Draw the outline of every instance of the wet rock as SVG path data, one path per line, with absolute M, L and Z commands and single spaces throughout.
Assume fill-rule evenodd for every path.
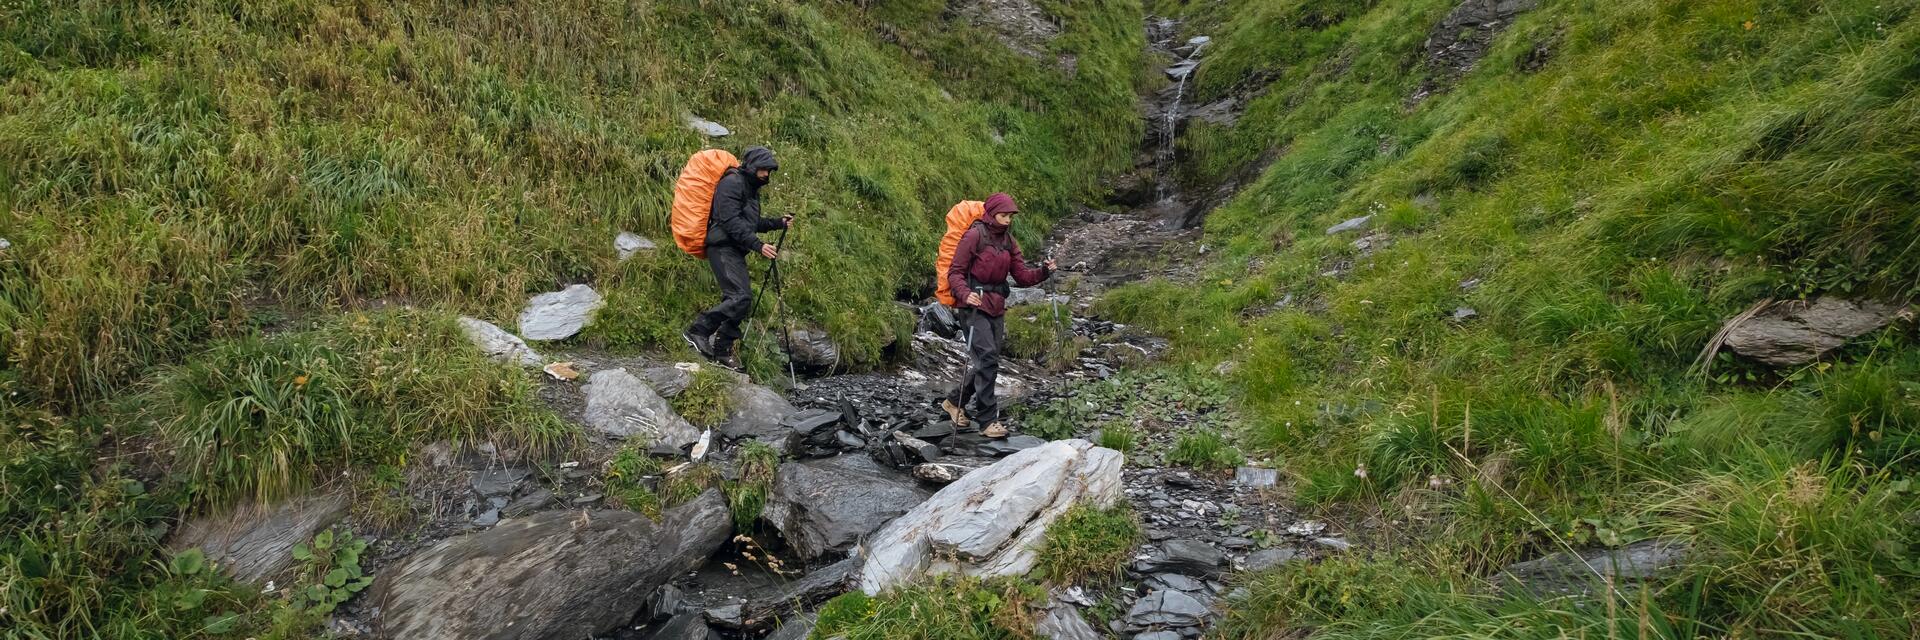
M 918 331 L 928 331 L 946 338 L 954 338 L 959 334 L 961 327 L 959 321 L 952 308 L 938 302 L 933 302 L 919 308 L 920 321 L 916 327 Z
M 1182 80 L 1191 74 L 1197 67 L 1199 61 L 1193 60 L 1184 60 L 1166 68 L 1164 72 L 1170 80 Z
M 940 456 L 940 449 L 936 446 L 923 440 L 918 439 L 901 432 L 894 432 L 893 437 L 897 443 L 921 462 L 932 462 L 938 460 Z
M 726 629 L 740 629 L 744 620 L 744 606 L 739 603 L 706 609 L 702 614 L 708 625 L 720 627 Z
M 1133 640 L 1184 640 L 1182 635 L 1176 632 L 1163 630 L 1161 631 L 1153 631 L 1132 636 Z
M 1904 311 L 1899 305 L 1875 301 L 1856 301 L 1830 297 L 1821 297 L 1810 302 L 1788 301 L 1775 303 L 1734 326 L 1727 332 L 1725 344 L 1739 354 L 1776 367 L 1793 367 L 1809 363 L 1853 338 L 1885 326 Z
M 956 481 L 974 469 L 964 465 L 944 463 L 927 463 L 915 466 L 911 473 L 914 478 L 926 482 L 943 485 Z
M 720 433 L 730 439 L 752 438 L 772 444 L 783 446 L 791 430 L 781 422 L 800 411 L 778 393 L 769 388 L 754 384 L 738 384 L 730 392 L 732 407 L 728 420 L 720 426 Z
M 1162 573 L 1148 576 L 1140 583 L 1150 590 L 1164 590 L 1168 589 L 1191 593 L 1198 593 L 1205 592 L 1208 588 L 1205 582 L 1194 578 L 1176 573 Z
M 953 422 L 945 420 L 940 420 L 926 425 L 911 432 L 914 436 L 923 439 L 931 440 L 943 438 L 953 435 L 955 431 Z
M 656 621 L 668 620 L 678 613 L 680 605 L 683 599 L 683 593 L 679 588 L 671 584 L 667 584 L 659 587 L 650 598 L 644 611 L 651 621 Z
M 1349 219 L 1330 227 L 1326 231 L 1326 235 L 1336 235 L 1342 233 L 1364 229 L 1369 225 L 1372 215 Z
M 673 366 L 647 366 L 639 372 L 638 376 L 664 398 L 675 398 L 692 384 L 693 372 L 700 366 L 688 362 Z
M 1292 548 L 1276 548 L 1258 551 L 1248 556 L 1245 562 L 1246 570 L 1252 572 L 1266 571 L 1283 565 L 1295 559 L 1299 554 Z
M 304 495 L 264 506 L 249 501 L 223 513 L 198 516 L 187 521 L 178 530 L 168 545 L 175 550 L 198 548 L 212 561 L 234 578 L 245 582 L 260 583 L 278 577 L 293 565 L 292 550 L 296 545 L 310 540 L 314 534 L 343 520 L 347 516 L 348 502 L 344 495 L 332 493 Z
M 819 409 L 806 409 L 790 415 L 783 419 L 781 424 L 796 434 L 804 437 L 808 437 L 820 434 L 830 426 L 840 423 L 843 419 L 843 413 Z
M 545 488 L 535 488 L 502 509 L 501 516 L 508 518 L 514 518 L 523 517 L 547 508 L 555 502 L 555 496 L 551 491 Z
M 482 637 L 515 640 L 584 636 L 605 632 L 629 620 L 658 586 L 694 568 L 719 547 L 733 530 L 726 501 L 718 490 L 710 490 L 689 503 L 666 511 L 658 524 L 641 514 L 625 511 L 552 511 L 506 522 L 483 532 L 449 538 L 403 559 L 383 572 L 370 599 L 381 609 L 380 632 L 387 637 L 432 640 Z
M 1164 542 L 1159 550 L 1144 560 L 1136 561 L 1134 568 L 1138 573 L 1175 573 L 1193 576 L 1212 576 L 1221 573 L 1224 556 L 1218 549 L 1202 541 L 1190 539 L 1177 539 Z
M 1541 596 L 1550 596 L 1590 592 L 1600 584 L 1601 576 L 1610 577 L 1616 585 L 1644 581 L 1685 564 L 1690 549 L 1682 541 L 1666 539 L 1652 539 L 1634 543 L 1622 548 L 1594 550 L 1579 553 L 1561 552 L 1530 561 L 1510 565 L 1495 577 L 1495 583 L 1509 588 L 1522 589 Z
M 839 367 L 840 361 L 840 354 L 837 346 L 824 330 L 797 327 L 787 331 L 787 347 L 793 365 L 802 370 L 813 372 L 831 371 Z
M 481 527 L 489 527 L 493 526 L 499 522 L 501 518 L 500 509 L 489 509 L 473 520 L 472 524 Z
M 801 578 L 788 583 L 784 587 L 769 595 L 757 598 L 745 605 L 741 628 L 753 630 L 763 629 L 775 625 L 777 621 L 800 609 L 813 606 L 845 592 L 853 572 L 859 566 L 858 558 L 847 558 L 828 566 L 813 571 Z
M 532 298 L 519 317 L 519 327 L 524 338 L 532 340 L 561 340 L 574 336 L 590 322 L 591 315 L 605 303 L 603 297 L 586 284 L 575 284 L 557 292 L 541 294 Z
M 764 639 L 766 640 L 806 640 L 816 626 L 817 616 L 811 613 L 806 613 L 781 620 L 777 628 Z
M 517 468 L 503 468 L 501 469 L 490 469 L 473 472 L 470 478 L 470 486 L 475 493 L 483 497 L 508 496 L 514 493 L 519 486 L 530 474 L 529 470 Z
M 651 251 L 657 248 L 656 244 L 648 238 L 629 232 L 623 231 L 615 237 L 614 244 L 618 259 L 624 262 L 640 251 Z
M 689 612 L 675 616 L 659 629 L 649 636 L 647 640 L 719 640 L 720 636 L 708 627 L 702 614 Z
M 679 449 L 699 440 L 700 432 L 674 412 L 670 404 L 647 384 L 624 369 L 609 369 L 594 373 L 584 388 L 587 401 L 584 417 L 587 425 L 600 433 L 617 438 L 640 436 L 652 443 Z
M 684 120 L 689 128 L 708 137 L 726 137 L 732 133 L 728 128 L 718 123 L 690 114 L 684 114 Z
M 1045 615 L 1035 624 L 1034 631 L 1038 637 L 1048 640 L 1104 640 L 1104 635 L 1097 632 L 1088 624 L 1077 608 L 1069 604 L 1055 603 L 1050 607 Z
M 845 449 L 862 449 L 866 447 L 866 441 L 861 437 L 847 431 L 836 431 L 834 435 L 839 446 Z
M 489 357 L 497 361 L 515 363 L 522 366 L 539 367 L 544 363 L 543 358 L 518 337 L 493 324 L 474 318 L 461 316 L 458 322 L 467 338 L 471 342 Z
M 762 516 L 774 526 L 801 557 L 809 560 L 848 551 L 860 540 L 928 498 L 930 494 L 908 479 L 882 468 L 864 455 L 846 455 L 823 460 L 785 463 L 778 468 L 772 492 Z
M 1278 470 L 1243 466 L 1235 469 L 1234 485 L 1255 488 L 1262 488 L 1275 486 L 1278 481 Z
M 1191 627 L 1200 625 L 1210 612 L 1206 604 L 1185 592 L 1172 590 L 1162 590 L 1152 592 L 1134 603 L 1127 616 L 1127 622 L 1139 627 Z
M 1105 508 L 1120 497 L 1122 454 L 1081 440 L 1062 440 L 1025 450 L 960 479 L 886 526 L 861 546 L 863 563 L 858 580 L 863 591 L 872 595 L 930 573 L 958 573 L 981 577 L 1025 575 L 1035 564 L 1038 545 L 1048 526 L 1074 504 L 1085 502 Z

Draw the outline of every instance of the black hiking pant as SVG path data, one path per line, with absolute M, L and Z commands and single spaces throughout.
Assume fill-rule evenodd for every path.
M 745 253 L 729 244 L 706 247 L 706 256 L 722 294 L 722 299 L 718 304 L 697 316 L 688 331 L 697 336 L 713 336 L 713 349 L 719 356 L 731 353 L 732 344 L 741 337 L 740 324 L 751 314 L 753 301 Z
M 963 309 L 960 313 L 963 334 L 968 343 L 969 367 L 963 379 L 949 395 L 948 399 L 965 410 L 971 419 L 983 427 L 1000 419 L 995 389 L 1000 362 L 1000 350 L 1005 341 L 1005 320 L 974 309 Z

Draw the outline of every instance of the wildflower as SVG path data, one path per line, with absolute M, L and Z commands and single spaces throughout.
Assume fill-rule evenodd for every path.
M 1368 473 L 1365 464 L 1361 463 L 1355 468 L 1354 475 L 1356 478 L 1365 479 L 1368 477 Z

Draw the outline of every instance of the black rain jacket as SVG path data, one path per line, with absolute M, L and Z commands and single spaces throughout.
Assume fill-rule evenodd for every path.
M 784 222 L 778 218 L 762 218 L 759 190 L 766 184 L 756 176 L 759 169 L 778 170 L 778 164 L 772 151 L 764 147 L 755 146 L 747 148 L 741 158 L 741 166 L 727 171 L 716 185 L 710 212 L 706 246 L 732 246 L 746 253 L 758 253 L 764 244 L 755 234 L 784 228 Z

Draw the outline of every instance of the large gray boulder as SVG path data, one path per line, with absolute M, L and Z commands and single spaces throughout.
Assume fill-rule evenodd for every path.
M 1725 344 L 1737 353 L 1776 367 L 1793 367 L 1809 363 L 1853 338 L 1885 326 L 1903 311 L 1902 305 L 1873 301 L 1856 301 L 1822 296 L 1812 301 L 1788 301 L 1775 303 L 1730 328 L 1725 338 Z
M 458 322 L 469 341 L 489 357 L 497 361 L 513 363 L 530 367 L 538 367 L 544 364 L 543 358 L 518 337 L 493 324 L 474 318 L 461 316 Z
M 525 339 L 538 340 L 561 340 L 574 336 L 589 323 L 594 312 L 604 305 L 603 297 L 586 284 L 574 284 L 560 291 L 541 294 L 532 298 L 519 317 L 519 328 Z
M 1495 576 L 1495 583 L 1507 588 L 1526 591 L 1542 597 L 1592 592 L 1599 585 L 1609 582 L 1617 586 L 1645 581 L 1682 566 L 1688 557 L 1689 549 L 1684 542 L 1676 539 L 1651 539 L 1637 542 L 1615 549 L 1601 549 L 1578 552 L 1559 552 L 1533 560 L 1511 565 Z
M 732 525 L 725 499 L 718 490 L 710 490 L 689 503 L 666 511 L 659 523 L 630 511 L 546 511 L 524 519 L 507 520 L 484 532 L 450 538 L 409 556 L 381 574 L 372 599 L 381 608 L 380 631 L 384 637 L 430 640 L 580 638 L 603 633 L 631 619 L 660 585 L 698 566 L 728 538 Z
M 232 577 L 245 582 L 260 583 L 278 577 L 293 565 L 292 550 L 296 545 L 308 541 L 317 533 L 343 520 L 348 512 L 348 500 L 338 492 L 299 496 L 266 506 L 248 502 L 222 513 L 199 516 L 184 522 L 169 544 L 176 550 L 198 548 Z
M 927 499 L 930 494 L 908 478 L 884 468 L 865 455 L 853 454 L 819 460 L 785 463 L 780 466 L 762 516 L 779 530 L 784 538 L 801 557 L 810 560 L 831 554 L 848 552 L 859 541 Z
M 1077 439 L 1057 441 L 1020 451 L 996 463 L 960 478 L 908 513 L 892 521 L 861 546 L 860 555 L 864 560 L 858 579 L 861 589 L 870 595 L 908 583 L 925 574 L 956 573 L 979 577 L 1027 575 L 1035 563 L 1038 546 L 1048 526 L 1075 504 L 1087 503 L 1097 507 L 1109 507 L 1121 496 L 1122 453 Z
M 732 408 L 727 421 L 720 426 L 720 432 L 730 439 L 755 438 L 782 448 L 792 430 L 781 424 L 782 420 L 799 411 L 777 392 L 765 386 L 747 383 L 735 385 L 730 391 Z
M 587 403 L 583 417 L 588 426 L 600 433 L 617 438 L 644 437 L 651 444 L 680 448 L 699 440 L 701 432 L 672 410 L 672 406 L 646 383 L 624 369 L 608 369 L 593 373 L 584 389 Z
M 840 365 L 841 357 L 838 346 L 824 330 L 815 328 L 794 327 L 787 332 L 787 342 L 784 346 L 789 349 L 789 355 L 794 366 L 800 369 L 815 372 L 832 371 Z

